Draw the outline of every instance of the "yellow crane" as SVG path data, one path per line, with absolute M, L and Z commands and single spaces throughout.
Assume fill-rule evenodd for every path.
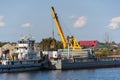
M 64 34 L 61 26 L 56 13 L 54 7 L 51 7 L 51 10 L 53 18 L 55 23 L 61 39 L 62 40 L 63 48 L 65 49 L 69 47 L 71 49 L 81 49 L 81 47 L 78 42 L 76 38 L 74 36 L 70 37 L 68 35 L 67 39 Z

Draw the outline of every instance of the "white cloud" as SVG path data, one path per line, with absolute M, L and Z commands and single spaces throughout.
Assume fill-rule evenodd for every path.
M 5 25 L 5 23 L 0 21 L 0 27 L 6 26 Z
M 25 23 L 20 26 L 27 28 L 25 27 L 30 27 L 31 24 L 29 23 Z
M 5 26 L 5 22 L 3 22 L 4 16 L 0 16 L 0 27 L 1 27 Z
M 120 17 L 116 17 L 112 18 L 108 26 L 109 26 L 110 29 L 116 29 L 120 28 Z
M 75 27 L 77 28 L 82 27 L 86 24 L 87 20 L 88 19 L 84 16 L 80 16 L 82 17 L 77 17 L 79 18 L 75 21 L 74 26 Z

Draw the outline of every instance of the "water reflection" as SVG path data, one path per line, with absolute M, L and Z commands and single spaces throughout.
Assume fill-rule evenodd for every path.
M 62 70 L 47 71 L 37 71 L 27 72 L 11 73 L 0 73 L 0 80 L 120 80 L 120 75 L 119 77 L 120 72 L 120 68 L 101 68 L 103 69 L 98 69 L 82 70 L 68 70 L 60 71 Z

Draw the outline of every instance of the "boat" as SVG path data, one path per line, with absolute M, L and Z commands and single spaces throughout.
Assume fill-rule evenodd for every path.
M 12 55 L 13 58 L 11 59 L 7 58 L 4 56 L 0 61 L 0 73 L 5 72 L 13 72 L 28 71 L 38 70 L 42 69 L 42 65 L 44 65 L 47 61 L 46 62 L 47 58 L 44 57 L 45 59 L 43 61 L 42 57 L 41 59 L 36 57 L 36 53 L 34 49 L 34 45 L 35 41 L 32 37 L 23 36 L 25 37 L 23 37 L 17 42 L 17 46 L 15 48 L 16 52 Z
M 52 70 L 64 70 L 79 69 L 84 69 L 99 68 L 105 68 L 116 67 L 120 67 L 120 57 L 106 57 L 98 58 L 94 57 L 94 53 L 90 52 L 92 50 L 90 49 L 85 49 L 84 51 L 84 48 L 81 52 L 81 50 L 77 51 L 74 51 L 70 50 L 72 51 L 65 50 L 61 50 L 61 49 L 57 51 L 44 51 L 43 54 L 48 54 L 49 58 L 49 67 L 47 67 L 47 69 Z
M 74 36 L 70 37 L 68 35 L 67 39 L 64 34 L 61 26 L 56 12 L 55 11 L 54 7 L 51 7 L 51 11 L 52 13 L 53 19 L 55 23 L 61 39 L 63 45 L 63 49 L 59 49 L 56 51 L 44 51 L 41 53 L 49 55 L 48 56 L 49 62 L 48 67 L 45 68 L 53 70 L 59 70 L 74 69 L 79 69 L 94 68 L 109 67 L 113 67 L 120 66 L 120 57 L 108 57 L 96 58 L 94 55 L 94 48 L 92 48 L 82 49 L 82 46 L 80 46 L 77 40 Z

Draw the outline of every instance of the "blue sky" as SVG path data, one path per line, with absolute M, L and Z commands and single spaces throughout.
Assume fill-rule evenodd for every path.
M 105 34 L 109 35 L 110 42 L 111 41 L 113 41 L 120 42 L 119 34 L 120 32 L 120 4 L 120 0 L 0 0 L 0 41 L 8 41 L 13 42 L 19 40 L 21 36 L 27 35 L 31 35 L 35 38 L 37 42 L 41 41 L 42 38 L 52 37 L 52 31 L 54 28 L 55 38 L 58 40 L 60 40 L 57 30 L 52 18 L 50 9 L 52 5 L 55 9 L 57 13 L 61 24 L 64 31 L 65 35 L 73 35 L 77 38 L 78 42 L 80 40 L 97 40 L 103 42 L 105 41 Z

